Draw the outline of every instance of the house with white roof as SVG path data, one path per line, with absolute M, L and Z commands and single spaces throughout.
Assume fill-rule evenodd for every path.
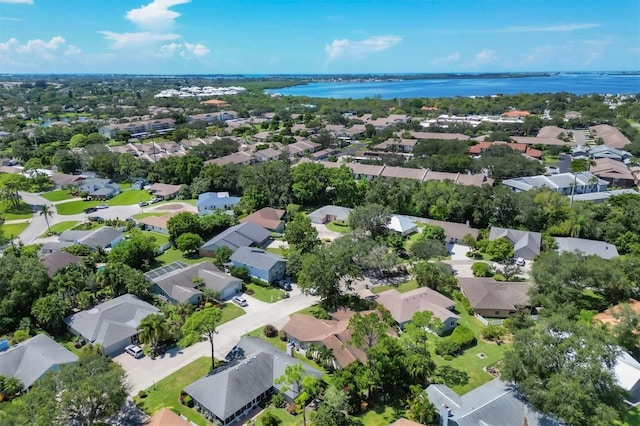
M 232 210 L 236 205 L 240 203 L 241 199 L 240 197 L 236 197 L 230 196 L 228 192 L 207 192 L 205 193 L 199 194 L 196 204 L 199 214 L 206 214 L 211 213 L 216 210 Z
M 391 215 L 389 224 L 387 226 L 388 229 L 402 236 L 406 236 L 414 233 L 419 232 L 418 226 L 410 219 L 406 216 L 394 214 L 395 215 Z
M 563 173 L 549 176 L 543 175 L 506 179 L 501 183 L 515 192 L 520 192 L 545 187 L 549 188 L 555 191 L 568 196 L 572 195 L 602 192 L 606 191 L 609 182 L 599 178 L 590 172 L 579 172 L 575 173 Z

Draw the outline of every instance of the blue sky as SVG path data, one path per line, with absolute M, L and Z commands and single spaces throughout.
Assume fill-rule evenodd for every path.
M 285 73 L 362 73 L 640 70 L 640 0 L 514 0 L 298 0 L 134 0 L 0 0 L 0 73 L 138 73 L 161 74 L 239 73 L 252 74 Z

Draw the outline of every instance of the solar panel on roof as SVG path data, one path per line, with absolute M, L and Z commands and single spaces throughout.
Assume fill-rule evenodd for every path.
M 144 274 L 146 278 L 151 279 L 149 280 L 154 280 L 165 275 L 177 270 L 183 269 L 189 266 L 183 262 L 177 261 L 172 263 L 150 271 Z

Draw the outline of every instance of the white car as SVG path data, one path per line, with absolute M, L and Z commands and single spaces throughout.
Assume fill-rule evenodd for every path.
M 105 204 L 100 205 L 96 206 L 97 209 L 107 209 L 109 206 Z
M 143 351 L 139 346 L 132 344 L 133 345 L 129 345 L 125 348 L 125 352 L 126 352 L 132 356 L 137 359 L 143 357 L 141 356 L 145 356 Z
M 518 257 L 515 262 L 516 265 L 519 266 L 525 266 L 525 259 L 521 257 Z
M 242 307 L 244 307 L 248 306 L 248 303 L 246 299 L 242 296 L 234 296 L 232 300 L 233 302 Z

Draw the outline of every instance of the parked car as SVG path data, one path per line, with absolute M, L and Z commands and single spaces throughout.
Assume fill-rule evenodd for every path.
M 518 257 L 515 262 L 516 265 L 519 266 L 525 266 L 525 259 L 521 257 Z
M 317 295 L 318 293 L 318 289 L 317 287 L 313 287 L 309 290 L 309 294 L 313 296 Z
M 248 306 L 248 303 L 246 299 L 242 296 L 235 296 L 232 300 L 234 303 L 242 307 L 244 307 Z
M 90 216 L 86 218 L 90 221 L 99 222 L 103 220 L 101 217 L 97 216 Z
M 141 207 L 147 206 L 150 203 L 143 201 L 142 201 L 137 204 Z
M 144 354 L 143 350 L 137 345 L 129 345 L 125 348 L 125 352 L 137 359 L 142 357 Z
M 98 209 L 94 207 L 90 207 L 84 210 L 85 215 L 86 214 L 88 214 L 96 212 Z
M 152 199 L 149 202 L 149 204 L 154 204 L 163 200 L 157 197 Z
M 98 209 L 107 209 L 109 206 L 105 204 L 102 204 L 95 207 Z
M 292 286 L 291 285 L 288 281 L 282 280 L 276 280 L 274 283 L 275 286 L 282 289 L 286 291 L 290 291 L 292 290 Z

